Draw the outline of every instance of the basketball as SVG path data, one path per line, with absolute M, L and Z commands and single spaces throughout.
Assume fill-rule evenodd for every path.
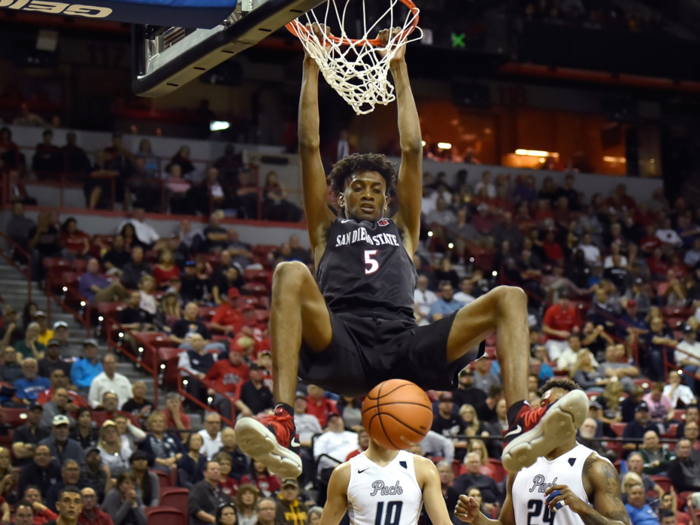
M 411 381 L 393 379 L 381 383 L 372 389 L 365 399 L 362 406 L 362 422 L 371 439 L 384 448 L 396 450 L 402 450 L 407 449 L 421 442 L 430 429 L 433 421 L 433 413 L 431 401 L 425 392 Z

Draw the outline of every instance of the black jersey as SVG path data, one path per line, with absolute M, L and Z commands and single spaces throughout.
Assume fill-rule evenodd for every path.
M 317 281 L 328 306 L 333 312 L 383 311 L 415 321 L 413 293 L 417 278 L 416 269 L 401 240 L 398 228 L 392 220 L 383 218 L 375 222 L 338 218 L 331 225 L 325 252 L 318 265 Z

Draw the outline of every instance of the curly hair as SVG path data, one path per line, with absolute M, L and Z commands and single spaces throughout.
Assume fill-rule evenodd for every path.
M 582 390 L 582 388 L 574 381 L 568 378 L 552 378 L 547 381 L 539 390 L 538 395 L 541 397 L 548 391 L 554 388 L 560 388 L 569 392 L 576 390 Z
M 328 176 L 331 186 L 332 192 L 337 195 L 343 192 L 345 188 L 345 181 L 354 174 L 365 172 L 377 172 L 385 179 L 387 188 L 387 194 L 392 193 L 396 189 L 397 172 L 393 163 L 389 162 L 383 154 L 369 153 L 371 154 L 354 154 L 347 156 L 336 163 Z

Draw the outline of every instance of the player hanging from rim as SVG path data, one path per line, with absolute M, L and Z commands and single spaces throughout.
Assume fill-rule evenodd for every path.
M 371 440 L 367 450 L 335 468 L 331 475 L 327 491 L 327 497 L 319 525 L 338 525 L 347 510 L 351 525 L 413 525 L 418 522 L 423 504 L 433 525 L 452 525 L 442 492 L 440 478 L 437 468 L 430 459 L 405 451 L 388 450 Z
M 382 381 L 392 378 L 406 379 L 426 390 L 452 390 L 462 369 L 483 354 L 483 339 L 495 330 L 497 337 L 497 356 L 501 369 L 510 427 L 504 438 L 503 465 L 512 472 L 529 465 L 570 437 L 587 415 L 588 401 L 583 392 L 573 393 L 555 405 L 531 409 L 526 401 L 529 348 L 526 294 L 519 288 L 499 286 L 453 314 L 425 327 L 416 326 L 413 293 L 417 276 L 412 260 L 419 242 L 422 190 L 422 142 L 419 118 L 411 91 L 403 45 L 389 64 L 396 88 L 401 155 L 398 177 L 392 164 L 380 154 L 350 155 L 337 163 L 328 177 L 342 213 L 337 218 L 328 207 L 327 182 L 320 155 L 318 96 L 318 66 L 310 56 L 305 56 L 299 114 L 299 139 L 304 201 L 308 230 L 317 268 L 316 279 L 305 265 L 299 262 L 280 263 L 274 272 L 270 326 L 272 347 L 275 407 L 274 415 L 259 421 L 252 418 L 239 419 L 235 429 L 240 449 L 282 477 L 295 477 L 302 473 L 293 418 L 297 378 L 344 396 L 362 396 Z M 384 218 L 393 190 L 398 196 L 398 211 L 392 218 Z M 384 29 L 378 36 L 386 44 L 390 32 Z M 313 28 L 321 36 L 320 25 Z
M 575 433 L 529 467 L 523 469 L 508 478 L 507 494 L 498 520 L 489 519 L 479 511 L 479 503 L 473 498 L 461 495 L 455 511 L 455 516 L 462 521 L 476 525 L 551 525 L 556 515 L 556 525 L 630 525 L 630 519 L 620 496 L 620 484 L 617 471 L 610 461 L 598 455 L 595 451 L 577 443 Z M 540 390 L 543 403 L 552 404 L 571 391 L 581 391 L 579 386 L 570 379 L 551 379 Z

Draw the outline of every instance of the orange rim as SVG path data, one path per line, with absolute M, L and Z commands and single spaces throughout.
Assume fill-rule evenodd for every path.
M 378 38 L 372 39 L 345 39 L 329 34 L 327 39 L 338 45 L 363 45 L 367 44 L 381 48 L 381 42 Z M 411 12 L 415 17 L 409 26 L 401 32 L 401 39 L 407 38 L 416 28 L 419 21 L 419 10 L 415 5 L 412 0 L 400 0 Z M 310 36 L 311 31 L 296 19 L 286 25 L 286 27 L 291 33 L 300 38 Z

